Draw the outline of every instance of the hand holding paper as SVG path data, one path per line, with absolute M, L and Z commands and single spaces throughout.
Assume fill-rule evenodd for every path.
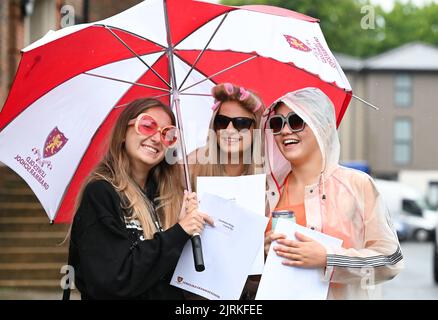
M 273 242 L 270 248 L 258 290 L 256 299 L 261 300 L 300 300 L 304 299 L 315 300 L 322 300 L 327 298 L 329 282 L 322 280 L 324 272 L 322 268 L 313 268 L 309 269 L 298 267 L 288 266 L 281 263 L 285 259 L 274 252 L 274 247 L 278 246 L 277 242 Z M 327 235 L 312 230 L 283 219 L 279 219 L 276 228 L 275 232 L 285 234 L 288 240 L 296 240 L 295 235 L 297 231 L 302 234 L 321 243 L 324 246 L 341 246 L 342 241 Z
M 282 262 L 285 265 L 306 268 L 322 268 L 326 266 L 327 258 L 327 252 L 324 246 L 317 241 L 301 233 L 297 232 L 295 234 L 296 240 L 290 240 L 283 237 L 278 239 L 276 244 L 273 249 L 279 256 L 285 258 Z
M 201 273 L 196 272 L 193 267 L 193 257 L 191 253 L 191 245 L 189 241 L 184 248 L 172 278 L 171 284 L 209 299 L 227 299 L 234 300 L 239 299 L 243 289 L 249 272 L 260 247 L 259 235 L 263 233 L 269 220 L 265 217 L 257 214 L 239 206 L 233 200 L 229 200 L 206 193 L 201 197 L 201 210 L 207 212 L 214 220 L 215 227 L 206 226 L 201 236 L 204 252 L 205 270 Z

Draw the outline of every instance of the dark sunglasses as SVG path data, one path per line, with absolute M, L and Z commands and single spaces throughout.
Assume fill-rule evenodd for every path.
M 214 129 L 217 130 L 223 130 L 227 128 L 230 122 L 232 122 L 233 126 L 236 130 L 240 131 L 244 129 L 250 129 L 253 124 L 255 120 L 250 118 L 244 117 L 238 117 L 232 118 L 222 115 L 216 115 L 214 122 Z
M 303 131 L 305 127 L 305 123 L 303 119 L 299 117 L 296 113 L 292 112 L 291 112 L 285 117 L 282 115 L 276 115 L 272 116 L 269 120 L 269 126 L 272 131 L 273 134 L 276 135 L 280 134 L 284 127 L 286 123 L 287 123 L 291 132 L 299 132 Z

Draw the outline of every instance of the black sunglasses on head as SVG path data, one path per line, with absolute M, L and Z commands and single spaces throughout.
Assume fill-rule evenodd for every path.
M 256 120 L 246 117 L 238 117 L 232 118 L 222 115 L 216 115 L 214 122 L 214 129 L 217 130 L 223 130 L 227 128 L 230 122 L 232 122 L 233 126 L 236 130 L 240 131 L 244 129 L 250 129 L 253 124 Z
M 303 131 L 305 127 L 305 123 L 304 120 L 295 113 L 294 112 L 290 112 L 287 116 L 280 115 L 276 115 L 272 116 L 269 120 L 269 125 L 270 129 L 272 129 L 273 134 L 276 135 L 280 134 L 284 127 L 286 123 L 287 123 L 291 132 L 299 132 Z

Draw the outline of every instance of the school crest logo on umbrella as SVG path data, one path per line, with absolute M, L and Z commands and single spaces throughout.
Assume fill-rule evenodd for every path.
M 58 127 L 55 127 L 52 131 L 47 138 L 44 146 L 44 150 L 43 154 L 44 158 L 48 158 L 54 155 L 60 151 L 66 144 L 68 140 L 65 136 L 61 131 L 59 131 Z
M 64 134 L 56 126 L 50 133 L 46 139 L 44 146 L 43 153 L 43 158 L 45 159 L 51 157 L 60 151 L 66 144 L 68 140 Z M 38 148 L 33 148 L 32 151 L 37 157 L 35 160 L 37 164 L 43 168 L 46 166 L 51 171 L 53 167 L 50 161 L 46 160 L 42 160 L 41 153 Z
M 296 38 L 289 35 L 285 35 L 283 36 L 287 39 L 286 40 L 292 49 L 293 48 L 301 51 L 308 52 L 312 50 L 305 44 L 300 40 Z

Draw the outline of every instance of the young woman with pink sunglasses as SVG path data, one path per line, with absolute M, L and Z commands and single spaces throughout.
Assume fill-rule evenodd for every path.
M 140 99 L 129 104 L 121 114 L 115 125 L 106 155 L 89 177 L 79 197 L 71 233 L 69 260 L 75 271 L 75 283 L 84 299 L 184 299 L 182 290 L 170 285 L 170 278 L 185 244 L 192 234 L 202 232 L 205 222 L 212 223 L 211 219 L 206 215 L 197 211 L 195 195 L 184 193 L 179 164 L 170 165 L 165 160 L 166 152 L 172 152 L 178 138 L 178 132 L 175 126 L 175 118 L 169 107 L 154 99 Z

